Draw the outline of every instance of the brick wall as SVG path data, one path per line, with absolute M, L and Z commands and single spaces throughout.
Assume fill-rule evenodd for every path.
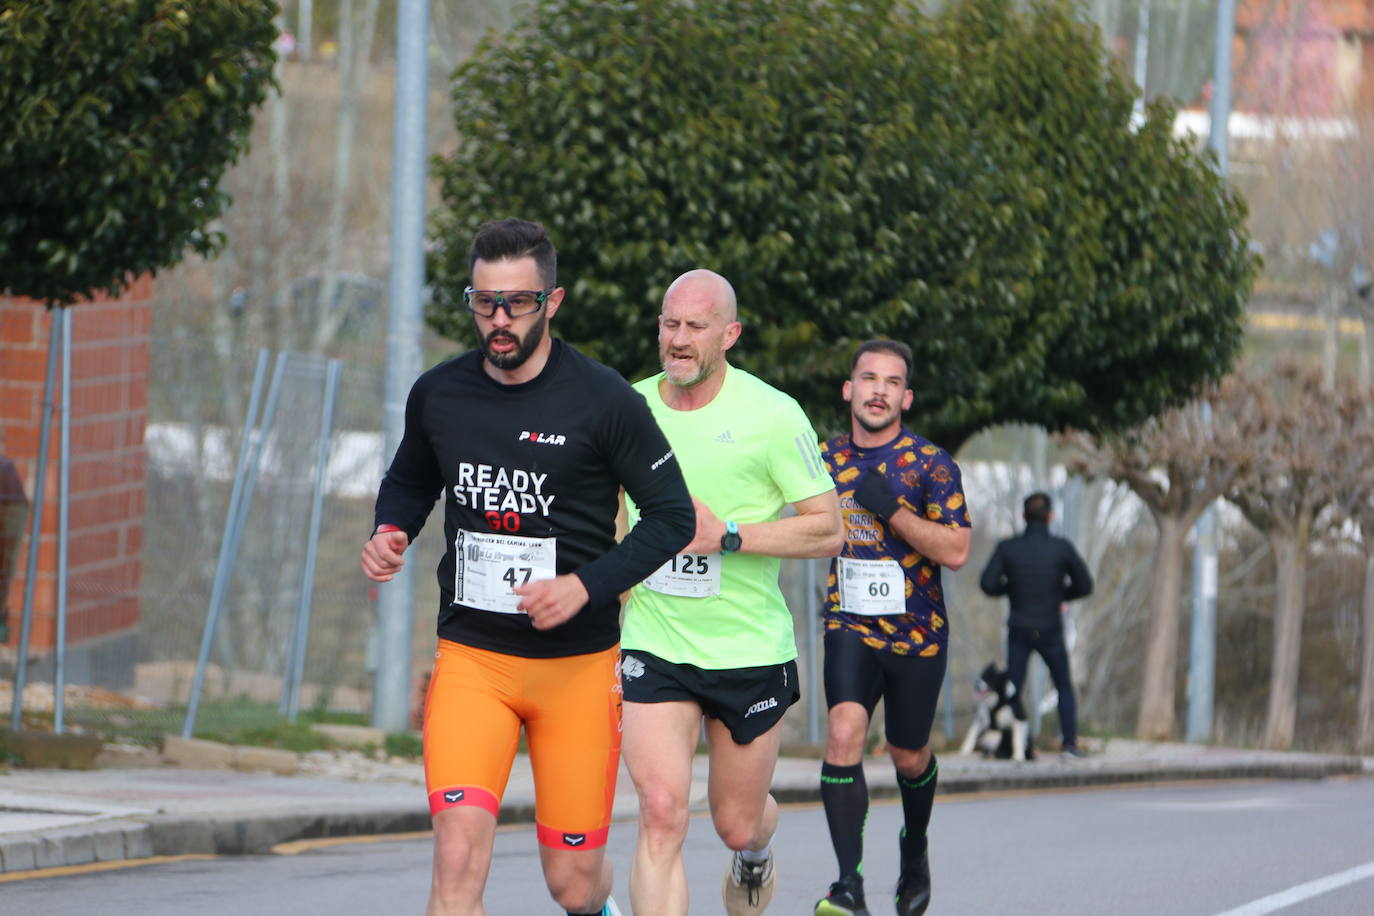
M 1236 75 L 1236 106 L 1238 110 L 1262 110 L 1266 100 L 1274 104 L 1276 73 L 1283 66 L 1279 61 L 1258 59 L 1281 57 L 1285 50 L 1295 55 L 1289 79 L 1319 84 L 1307 87 L 1307 103 L 1318 106 L 1317 115 L 1338 114 L 1347 100 L 1366 112 L 1374 107 L 1374 0 L 1239 0 L 1236 11 L 1236 38 L 1232 48 Z M 1354 55 L 1348 62 L 1350 73 L 1341 73 L 1335 62 L 1338 55 Z M 1289 90 L 1302 95 L 1304 87 L 1296 85 Z M 1256 58 L 1255 64 L 1247 66 L 1247 58 Z M 1336 46 L 1342 41 L 1348 46 L 1342 50 Z M 1301 99 L 1288 103 L 1303 105 Z
M 138 280 L 121 300 L 100 299 L 72 307 L 72 360 L 66 680 L 119 686 L 130 681 L 135 657 L 143 516 L 151 280 Z M 31 301 L 0 295 L 0 453 L 14 460 L 29 500 L 33 501 L 51 315 Z M 30 650 L 41 662 L 32 670 L 39 679 L 50 669 L 56 630 L 57 505 L 60 413 L 55 409 L 45 488 L 46 498 L 36 580 Z M 29 524 L 4 609 L 10 624 L 3 662 L 9 669 L 19 640 Z M 54 393 L 55 408 L 60 405 L 60 391 Z

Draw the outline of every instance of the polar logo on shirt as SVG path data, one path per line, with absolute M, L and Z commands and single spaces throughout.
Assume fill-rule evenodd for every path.
M 655 471 L 657 470 L 670 459 L 672 458 L 674 454 L 671 448 L 667 453 L 655 461 L 651 465 L 651 471 Z
M 547 516 L 556 497 L 551 493 L 546 494 L 543 490 L 549 474 L 460 461 L 458 468 L 457 483 L 451 488 L 457 506 L 488 512 L 514 512 L 522 514 L 538 513 Z
M 564 445 L 566 441 L 566 436 L 561 434 L 553 434 L 527 431 L 523 431 L 519 434 L 518 441 L 527 441 L 538 444 L 559 445 Z

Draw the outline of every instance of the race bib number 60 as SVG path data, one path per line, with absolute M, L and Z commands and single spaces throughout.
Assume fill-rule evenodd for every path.
M 531 581 L 554 578 L 556 574 L 556 538 L 536 538 L 460 530 L 455 541 L 455 568 L 454 603 L 489 611 L 504 613 L 522 613 L 518 609 L 521 598 L 512 590 Z
M 845 612 L 863 615 L 905 614 L 905 582 L 900 565 L 895 560 L 863 560 L 841 557 L 838 561 L 838 573 L 842 608 Z
M 677 554 L 644 580 L 644 585 L 654 591 L 668 595 L 687 597 L 706 597 L 720 594 L 721 570 L 721 553 L 705 554 Z

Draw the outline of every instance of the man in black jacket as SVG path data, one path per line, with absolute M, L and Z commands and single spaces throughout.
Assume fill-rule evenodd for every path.
M 1029 495 L 1023 503 L 1024 533 L 1000 542 L 980 577 L 980 588 L 990 596 L 1008 596 L 1010 608 L 1008 623 L 1008 676 L 1015 689 L 1011 701 L 1018 718 L 1024 718 L 1021 696 L 1031 649 L 1039 653 L 1048 667 L 1057 691 L 1063 753 L 1074 758 L 1083 756 L 1076 743 L 1076 702 L 1071 678 L 1068 653 L 1063 636 L 1062 617 L 1065 602 L 1090 595 L 1094 583 L 1084 561 L 1069 540 L 1050 534 L 1048 526 L 1052 516 L 1050 497 L 1041 491 Z

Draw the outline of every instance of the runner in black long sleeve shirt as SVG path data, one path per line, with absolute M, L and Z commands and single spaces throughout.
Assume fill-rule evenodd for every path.
M 523 727 L 536 786 L 536 821 L 546 881 L 557 903 L 571 914 L 617 913 L 609 899 L 612 877 L 605 849 L 620 753 L 619 594 L 669 560 L 695 533 L 695 512 L 681 471 L 644 398 L 615 373 L 546 335 L 548 324 L 563 302 L 564 290 L 556 285 L 556 255 L 541 226 L 516 219 L 483 225 L 468 256 L 474 287 L 464 293 L 482 347 L 422 374 L 409 393 L 404 437 L 379 489 L 373 535 L 363 549 L 363 571 L 376 582 L 391 579 L 442 491 L 446 552 L 440 564 L 439 646 L 425 706 L 425 770 L 435 834 L 435 861 L 428 912 L 479 911 L 501 800 Z M 640 521 L 621 543 L 615 543 L 615 520 L 622 486 L 640 509 Z
M 694 530 L 694 511 L 676 462 L 643 397 L 615 373 L 555 339 L 545 369 L 533 381 L 502 385 L 483 372 L 481 352 L 473 351 L 428 371 L 415 382 L 406 409 L 406 432 L 379 490 L 375 523 L 397 525 L 413 540 L 442 490 L 446 552 L 437 570 L 441 595 L 438 629 L 440 638 L 523 657 L 556 657 L 603 650 L 618 642 L 619 594 L 649 575 L 689 539 Z M 481 604 L 455 600 L 458 532 L 556 539 L 556 572 L 576 574 L 590 595 L 586 607 L 565 623 L 548 630 L 535 629 L 527 616 L 481 610 Z M 622 543 L 614 543 L 614 522 L 621 485 L 644 513 Z

